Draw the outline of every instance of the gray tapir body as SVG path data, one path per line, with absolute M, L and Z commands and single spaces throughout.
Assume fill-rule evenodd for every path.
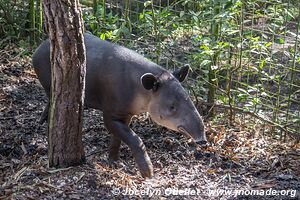
M 132 116 L 144 112 L 148 112 L 153 120 L 157 123 L 171 129 L 188 135 L 193 138 L 196 143 L 205 145 L 206 141 L 202 119 L 189 97 L 187 93 L 180 84 L 188 74 L 189 67 L 185 66 L 171 73 L 154 63 L 149 61 L 135 52 L 126 48 L 101 40 L 93 35 L 85 34 L 86 58 L 86 74 L 85 105 L 89 107 L 102 110 L 105 125 L 112 135 L 111 145 L 109 153 L 109 157 L 111 161 L 117 160 L 119 156 L 119 148 L 122 141 L 128 145 L 132 151 L 134 157 L 143 177 L 151 177 L 153 174 L 153 168 L 150 160 L 143 143 L 139 136 L 128 127 Z M 33 55 L 33 65 L 36 73 L 48 97 L 50 96 L 51 81 L 50 47 L 49 40 L 43 42 Z M 42 116 L 42 121 L 47 117 L 49 102 Z

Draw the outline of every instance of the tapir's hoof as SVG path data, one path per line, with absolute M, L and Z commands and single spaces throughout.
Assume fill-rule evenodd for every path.
M 153 166 L 150 160 L 146 160 L 148 161 L 137 161 L 137 164 L 141 174 L 143 178 L 149 178 L 153 177 Z
M 148 169 L 142 169 L 144 170 L 140 169 L 141 174 L 143 178 L 152 178 L 153 176 L 153 168 L 152 167 Z

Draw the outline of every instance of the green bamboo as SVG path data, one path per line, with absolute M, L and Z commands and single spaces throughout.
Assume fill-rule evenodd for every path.
M 98 0 L 93 0 L 93 13 L 95 17 L 97 13 L 98 1 Z
M 229 53 L 227 64 L 228 64 L 226 80 L 226 94 L 228 98 L 228 104 L 230 108 L 229 111 L 229 123 L 232 124 L 233 122 L 233 108 L 232 110 L 233 99 L 231 94 L 232 82 L 232 68 L 233 70 L 232 64 L 233 52 L 233 48 L 229 48 L 229 50 L 228 55 Z
M 43 19 L 42 6 L 42 2 L 41 0 L 37 0 L 36 7 L 37 7 L 36 9 L 38 14 L 37 15 L 38 22 L 37 23 L 37 28 L 38 32 L 36 33 L 38 33 L 37 38 L 39 40 L 41 40 L 42 36 L 43 28 Z
M 152 15 L 151 15 L 153 23 L 153 30 L 155 37 L 155 41 L 158 42 L 159 40 L 157 23 L 157 19 L 155 13 L 155 11 L 154 6 L 152 1 L 151 5 Z
M 296 37 L 294 48 L 294 53 L 292 63 L 293 63 L 292 66 L 290 80 L 288 86 L 288 108 L 286 112 L 286 125 L 290 119 L 290 112 L 291 112 L 290 108 L 292 101 L 292 97 L 293 89 L 295 84 L 294 83 L 296 76 L 295 78 L 296 68 L 296 55 L 298 51 L 298 46 L 299 44 L 298 37 Z M 297 27 L 297 31 L 296 35 L 298 36 L 299 35 L 300 23 L 300 19 L 298 19 Z M 286 134 L 285 132 L 284 139 L 286 138 Z M 300 17 L 300 10 L 299 8 L 299 14 L 298 14 Z M 300 3 L 299 4 L 300 6 Z
M 106 0 L 102 0 L 102 8 L 103 6 L 102 18 L 105 23 L 106 19 Z
M 239 70 L 239 75 L 237 76 L 241 77 L 242 75 L 242 71 L 244 71 L 240 69 L 242 69 L 243 52 L 244 54 L 243 44 L 242 46 L 244 39 L 244 5 L 245 7 L 243 0 L 242 2 L 240 12 L 240 21 L 239 38 L 240 36 L 239 40 L 240 46 L 238 58 L 239 62 L 238 67 L 235 68 L 235 70 Z M 233 104 L 233 107 L 235 102 L 234 96 L 231 103 Z M 234 116 L 233 115 L 232 120 L 236 117 Z M 234 73 L 232 70 L 232 74 Z M 232 111 L 234 115 L 234 113 L 232 110 L 231 113 Z
M 216 51 L 212 57 L 212 64 L 209 68 L 208 79 L 209 84 L 208 87 L 209 90 L 208 91 L 207 101 L 210 105 L 214 105 L 215 101 L 216 91 L 217 80 L 216 82 L 217 77 L 216 74 L 216 70 L 212 69 L 212 66 L 216 66 L 218 61 L 218 57 L 219 57 L 217 52 Z M 220 29 L 220 24 L 218 23 L 214 20 L 213 22 L 212 20 L 210 32 L 212 36 L 214 43 L 214 45 L 216 45 L 219 37 Z M 219 1 L 213 1 L 213 16 L 217 16 L 220 12 L 220 6 L 221 6 Z M 210 112 L 208 114 L 209 117 L 213 117 L 215 115 L 215 111 L 214 106 L 210 106 L 209 109 Z
M 130 33 L 132 32 L 132 28 L 130 18 L 130 0 L 126 0 L 125 4 L 125 8 L 124 17 L 126 21 L 127 25 L 128 28 Z
M 276 94 L 276 98 L 275 107 L 273 108 L 273 112 L 272 119 L 274 122 L 279 123 L 278 115 L 281 107 L 280 101 L 281 95 L 281 78 L 279 78 L 278 81 L 277 86 L 278 84 L 278 89 Z M 272 38 L 272 43 L 276 42 L 275 41 L 275 34 L 273 31 Z M 287 34 L 287 26 L 285 26 L 284 35 L 285 38 Z M 286 24 L 288 20 L 287 17 L 289 16 L 285 15 L 284 24 Z M 271 130 L 273 133 L 275 130 L 275 128 L 273 126 Z M 288 8 L 287 8 L 288 10 L 290 6 L 290 2 L 288 2 Z M 271 62 L 273 59 L 273 52 L 271 56 Z M 270 75 L 271 73 L 271 68 L 270 66 L 269 73 Z M 276 6 L 275 9 L 275 13 L 277 9 L 277 7 Z
M 161 47 L 159 32 L 158 21 L 157 17 L 160 17 L 156 15 L 155 12 L 154 5 L 152 1 L 151 5 L 152 15 L 151 15 L 153 23 L 153 32 L 155 37 L 156 47 L 156 57 L 157 55 L 156 62 L 159 63 L 160 61 Z
M 112 14 L 113 10 L 112 5 L 112 0 L 110 0 L 109 5 L 110 3 L 110 11 Z
M 35 27 L 35 13 L 34 4 L 34 0 L 30 0 L 29 2 L 30 18 L 30 42 L 32 45 L 35 41 L 35 30 L 36 32 Z

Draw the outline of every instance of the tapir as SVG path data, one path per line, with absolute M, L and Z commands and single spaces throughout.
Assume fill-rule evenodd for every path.
M 103 119 L 106 127 L 111 134 L 111 144 L 109 150 L 109 161 L 115 162 L 119 157 L 120 142 L 124 142 L 131 150 L 138 167 L 143 177 L 149 177 L 153 176 L 153 167 L 150 159 L 146 151 L 145 146 L 140 138 L 129 126 L 132 116 L 145 112 L 148 112 L 152 120 L 158 124 L 189 136 L 199 145 L 205 145 L 206 141 L 204 126 L 202 118 L 195 107 L 188 94 L 180 83 L 187 77 L 189 70 L 189 66 L 184 66 L 172 72 L 170 72 L 158 65 L 150 61 L 134 51 L 118 45 L 102 40 L 95 36 L 85 33 L 84 38 L 86 53 L 86 69 L 85 106 L 88 107 L 101 110 L 103 113 Z M 33 55 L 32 60 L 35 72 L 49 99 L 51 84 L 50 42 L 46 39 L 37 49 Z M 41 122 L 45 121 L 48 115 L 49 101 L 41 117 Z

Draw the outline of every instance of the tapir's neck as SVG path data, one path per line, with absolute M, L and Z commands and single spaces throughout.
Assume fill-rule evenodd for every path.
M 138 81 L 136 91 L 134 94 L 135 95 L 132 102 L 130 107 L 131 107 L 130 111 L 133 115 L 137 115 L 145 112 L 149 112 L 149 107 L 153 98 L 153 91 L 151 90 L 147 90 L 144 88 L 143 87 L 139 79 Z M 152 73 L 158 76 L 158 77 L 162 75 L 161 74 L 168 72 L 167 71 L 159 67 L 153 67 L 151 71 L 149 70 L 145 71 L 147 72 L 139 73 L 139 75 L 136 77 L 140 77 L 142 76 L 141 74 L 148 73 Z
M 137 115 L 142 113 L 147 112 L 149 111 L 149 107 L 151 99 L 151 91 L 142 91 L 144 92 L 139 92 L 134 98 L 131 105 L 131 112 L 133 115 Z

